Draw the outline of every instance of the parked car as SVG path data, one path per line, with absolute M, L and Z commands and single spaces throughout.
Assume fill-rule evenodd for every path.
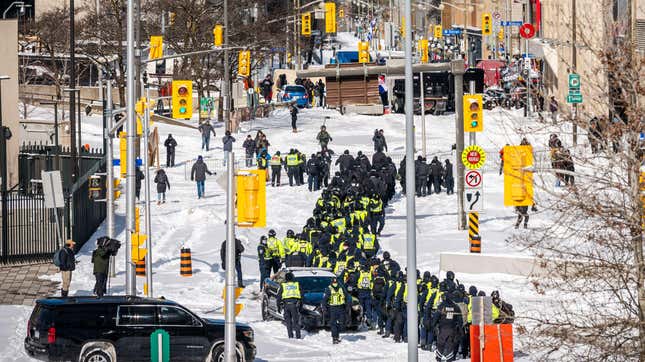
M 287 102 L 295 100 L 298 107 L 303 108 L 309 106 L 309 101 L 307 92 L 304 86 L 300 85 L 286 85 L 284 91 L 282 95 L 282 101 Z
M 265 286 L 262 298 L 262 320 L 283 319 L 282 310 L 278 307 L 276 298 L 280 283 L 285 281 L 286 272 L 293 272 L 296 281 L 300 283 L 300 288 L 302 295 L 301 324 L 303 328 L 310 330 L 328 326 L 329 317 L 322 312 L 322 305 L 324 292 L 336 275 L 328 269 L 322 268 L 290 268 L 281 270 L 272 277 L 265 280 Z M 358 328 L 362 320 L 363 312 L 357 298 L 352 297 L 351 317 L 346 319 L 347 327 L 354 329 Z
M 24 348 L 31 357 L 44 361 L 112 362 L 118 361 L 151 361 L 150 334 L 161 328 L 169 334 L 170 354 L 170 361 L 220 361 L 224 352 L 224 321 L 199 317 L 188 309 L 170 300 L 137 297 L 117 296 L 109 296 L 101 298 L 90 297 L 50 298 L 37 300 L 27 326 L 27 335 L 24 341 Z M 238 322 L 236 326 L 237 361 L 253 361 L 256 353 L 253 328 Z

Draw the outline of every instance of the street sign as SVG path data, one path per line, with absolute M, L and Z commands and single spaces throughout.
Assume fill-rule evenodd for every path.
M 501 14 L 497 11 L 496 10 L 493 14 L 493 18 L 496 20 L 502 19 L 501 18 Z
M 460 29 L 444 29 L 443 31 L 443 35 L 460 35 L 462 34 L 462 30 Z
M 49 209 L 54 208 L 61 208 L 65 206 L 64 196 L 62 188 L 62 183 L 60 171 L 42 171 L 41 177 L 44 197 L 45 207 Z
M 165 330 L 161 329 L 156 329 L 150 336 L 150 353 L 152 362 L 170 362 L 170 353 L 169 334 Z
M 470 189 L 465 191 L 464 206 L 464 212 L 479 212 L 483 211 L 483 191 L 480 189 Z
M 483 177 L 481 172 L 477 170 L 469 170 L 465 175 L 465 186 L 466 188 L 477 189 L 482 187 L 482 185 Z
M 523 22 L 521 21 L 501 21 L 500 24 L 502 26 L 508 27 L 515 26 L 522 26 L 523 24 Z
M 466 147 L 462 153 L 461 158 L 463 163 L 465 167 L 472 170 L 481 168 L 485 162 L 486 158 L 485 151 L 479 146 L 475 145 L 471 145 Z
M 528 39 L 532 38 L 535 34 L 535 29 L 533 25 L 529 23 L 526 23 L 521 26 L 519 30 L 520 32 L 520 36 L 523 38 Z
M 567 103 L 577 104 L 583 102 L 583 99 L 582 94 L 570 94 L 568 95 L 567 96 Z
M 578 74 L 574 73 L 570 73 L 568 76 L 568 81 L 569 93 L 573 93 L 570 91 L 575 90 L 579 90 L 581 85 L 580 81 L 580 77 Z
M 524 69 L 528 71 L 531 69 L 531 62 L 530 58 L 526 57 L 525 59 L 524 57 Z

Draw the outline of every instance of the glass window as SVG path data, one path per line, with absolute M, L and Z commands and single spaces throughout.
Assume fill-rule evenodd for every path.
M 169 306 L 159 306 L 160 314 L 159 313 L 160 321 L 160 325 L 183 326 L 192 326 L 198 324 L 191 314 L 184 310 L 180 308 Z
M 305 91 L 304 88 L 305 87 L 295 86 L 287 86 L 285 90 L 286 92 L 291 93 L 302 93 Z
M 155 325 L 155 306 L 120 306 L 119 310 L 118 323 L 120 325 Z
M 331 277 L 301 277 L 296 279 L 300 284 L 301 290 L 306 293 L 311 293 L 311 292 L 315 293 L 324 292 L 327 287 L 331 284 Z

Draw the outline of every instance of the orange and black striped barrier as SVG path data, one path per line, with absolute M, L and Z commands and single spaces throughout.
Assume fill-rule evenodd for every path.
M 189 248 L 182 248 L 181 250 L 180 265 L 180 275 L 183 276 L 187 277 L 192 276 L 192 268 L 191 253 L 191 249 Z
M 479 216 L 478 212 L 469 212 L 468 215 L 468 227 L 470 247 L 470 253 L 481 253 L 481 237 L 479 233 Z
M 136 262 L 136 276 L 146 276 L 145 259 L 145 258 L 142 259 Z

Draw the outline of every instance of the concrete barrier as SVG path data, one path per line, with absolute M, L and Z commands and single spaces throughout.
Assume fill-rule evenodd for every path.
M 548 271 L 539 265 L 537 259 L 528 256 L 493 254 L 480 254 L 449 252 L 442 252 L 440 255 L 440 271 L 446 271 L 451 270 L 458 273 L 480 274 L 493 273 L 499 273 L 524 276 L 529 276 L 544 275 Z

